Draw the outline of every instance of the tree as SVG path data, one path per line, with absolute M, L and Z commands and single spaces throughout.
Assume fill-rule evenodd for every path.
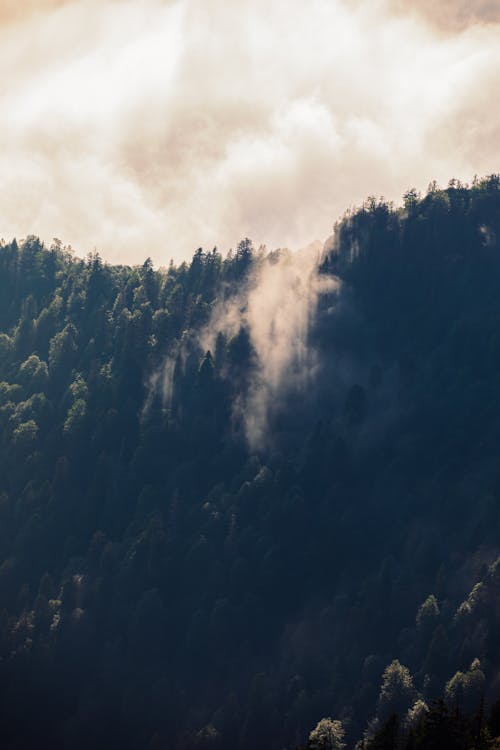
M 397 715 L 393 713 L 385 722 L 382 726 L 366 744 L 366 750 L 398 750 L 399 745 L 400 727 L 400 721 Z
M 479 705 L 484 691 L 485 683 L 485 676 L 481 666 L 479 659 L 474 659 L 469 669 L 465 673 L 461 671 L 457 671 L 454 676 L 450 679 L 446 685 L 445 695 L 448 702 L 452 707 L 456 707 L 466 711 L 472 711 L 477 709 Z
M 345 739 L 345 732 L 342 723 L 338 720 L 334 720 L 330 718 L 324 718 L 318 722 L 317 726 L 310 732 L 308 747 L 312 750 L 342 750 L 345 746 L 344 737 Z
M 422 604 L 419 609 L 416 618 L 416 624 L 418 629 L 427 631 L 432 628 L 440 613 L 436 597 L 434 595 L 430 595 Z
M 22 423 L 14 429 L 13 436 L 14 444 L 26 450 L 34 446 L 38 435 L 38 426 L 34 420 L 29 420 Z
M 51 339 L 49 349 L 49 369 L 50 375 L 58 380 L 67 380 L 75 361 L 75 356 L 77 351 L 76 336 L 76 330 L 73 325 L 69 324 Z
M 393 660 L 386 668 L 384 672 L 378 702 L 377 716 L 383 721 L 393 714 L 404 715 L 413 704 L 416 698 L 416 693 L 409 670 L 397 660 Z
M 48 371 L 47 364 L 36 355 L 32 353 L 22 364 L 19 369 L 19 382 L 26 387 L 27 392 L 35 392 L 44 390 L 48 379 Z
M 425 701 L 419 698 L 414 704 L 408 711 L 406 717 L 406 725 L 413 728 L 419 724 L 425 716 L 428 713 L 429 709 Z
M 67 417 L 64 423 L 63 432 L 69 435 L 73 434 L 83 426 L 86 414 L 86 402 L 82 399 L 77 399 L 72 405 L 68 411 Z

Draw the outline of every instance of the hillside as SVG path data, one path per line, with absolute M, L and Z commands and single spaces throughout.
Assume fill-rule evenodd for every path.
M 500 698 L 500 178 L 495 175 L 465 187 L 453 180 L 446 190 L 432 185 L 424 198 L 409 190 L 400 209 L 374 198 L 343 218 L 321 256 L 255 249 L 246 239 L 225 259 L 216 251 L 196 251 L 191 262 L 155 271 L 150 260 L 137 267 L 106 265 L 96 253 L 81 261 L 58 242 L 47 248 L 36 237 L 0 246 L 0 740 L 4 749 L 57 748 L 212 750 L 291 749 L 303 743 L 323 716 L 342 721 L 349 747 L 377 730 L 395 711 L 402 717 L 420 701 L 444 700 L 471 713 Z

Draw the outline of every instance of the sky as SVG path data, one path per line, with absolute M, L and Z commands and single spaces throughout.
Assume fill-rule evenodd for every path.
M 424 191 L 434 178 L 443 186 L 453 177 L 465 180 L 499 171 L 500 115 L 500 2 L 481 0 L 147 0 L 0 0 L 0 238 L 39 236 L 49 245 L 55 236 L 81 256 L 97 249 L 109 262 L 140 263 L 149 255 L 158 266 L 190 258 L 197 247 L 218 247 L 224 254 L 246 236 L 269 247 L 299 248 L 331 234 L 333 223 L 349 208 L 360 204 L 369 194 L 397 201 L 410 186 Z

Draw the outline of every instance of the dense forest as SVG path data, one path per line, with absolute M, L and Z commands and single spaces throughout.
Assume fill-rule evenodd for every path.
M 399 208 L 373 197 L 341 220 L 312 267 L 303 275 L 300 255 L 254 248 L 247 239 L 224 259 L 218 251 L 197 250 L 191 262 L 156 270 L 150 260 L 136 267 L 106 265 L 95 252 L 82 261 L 56 239 L 49 248 L 34 236 L 0 245 L 0 743 L 5 750 L 34 748 L 186 750 L 291 750 L 299 746 L 328 750 L 359 746 L 367 749 L 500 748 L 500 589 L 500 177 L 494 175 L 466 186 L 452 180 L 445 190 L 432 183 L 424 197 L 410 190 Z M 276 270 L 298 276 L 288 287 L 304 314 L 289 331 L 273 321 L 263 328 L 274 287 L 266 284 Z M 271 389 L 269 362 L 279 368 Z

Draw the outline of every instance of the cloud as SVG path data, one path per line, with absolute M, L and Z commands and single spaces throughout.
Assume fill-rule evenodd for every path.
M 422 189 L 434 178 L 441 182 L 496 171 L 500 116 L 492 106 L 500 68 L 500 51 L 496 4 L 484 2 L 413 3 L 401 0 L 276 0 L 271 4 L 262 0 L 88 0 L 44 0 L 22 3 L 0 2 L 0 140 L 3 146 L 0 155 L 0 234 L 7 238 L 35 233 L 50 241 L 56 235 L 83 254 L 97 247 L 108 260 L 140 263 L 148 254 L 159 264 L 189 257 L 197 246 L 226 250 L 245 235 L 271 246 L 299 247 L 331 233 L 331 224 L 349 207 L 373 192 L 396 200 L 411 185 Z M 445 23 L 453 33 L 438 33 Z
M 496 0 L 442 0 L 438 3 L 434 0 L 393 0 L 392 4 L 393 8 L 404 13 L 410 12 L 422 17 L 434 24 L 440 29 L 455 31 L 476 24 L 500 23 L 500 6 Z
M 68 0 L 25 0 L 21 3 L 17 0 L 0 0 L 0 23 L 4 24 L 13 22 L 17 19 L 26 19 L 32 12 L 46 12 L 55 8 L 63 6 Z

